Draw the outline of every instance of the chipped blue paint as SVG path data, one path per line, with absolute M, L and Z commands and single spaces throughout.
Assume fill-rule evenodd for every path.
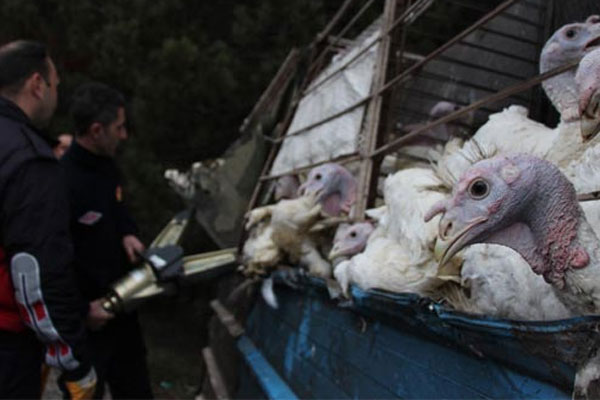
M 278 292 L 281 308 L 272 311 L 258 301 L 247 323 L 248 333 L 275 369 L 280 371 L 291 388 L 302 398 L 439 398 L 569 398 L 574 374 L 573 361 L 581 357 L 580 349 L 596 339 L 590 333 L 600 326 L 600 317 L 583 317 L 551 322 L 521 322 L 476 316 L 447 310 L 442 306 L 412 294 L 394 294 L 381 291 L 363 291 L 355 287 L 351 288 L 352 304 L 340 307 L 336 301 L 329 299 L 324 281 L 314 278 L 302 278 L 299 284 L 301 290 L 294 290 L 281 286 Z
M 419 303 L 423 303 L 425 309 L 430 312 L 441 320 L 451 322 L 457 324 L 464 324 L 473 327 L 481 327 L 485 329 L 497 329 L 499 333 L 508 336 L 513 336 L 513 332 L 518 331 L 544 333 L 559 333 L 583 323 L 596 322 L 600 322 L 600 317 L 594 317 L 584 316 L 555 321 L 534 321 L 522 322 L 483 316 L 477 316 L 449 310 L 440 305 L 424 299 L 417 295 L 409 293 L 399 294 L 391 293 L 377 290 L 365 291 L 353 285 L 351 288 L 352 299 L 357 306 L 365 305 L 375 297 L 387 300 L 395 305 L 405 307 L 413 307 Z M 391 307 L 388 311 L 393 314 L 394 310 Z
M 297 335 L 293 332 L 288 338 L 285 353 L 284 368 L 285 376 L 288 380 L 290 378 L 293 366 L 294 360 L 294 351 L 296 340 Z
M 433 309 L 439 318 L 444 320 L 453 322 L 457 324 L 467 324 L 474 327 L 481 327 L 485 329 L 494 329 L 508 336 L 514 336 L 513 332 L 517 331 L 521 331 L 543 333 L 560 333 L 578 324 L 587 322 L 596 317 L 577 317 L 568 319 L 553 321 L 545 321 L 520 323 L 516 321 L 497 319 L 486 317 L 480 317 L 469 316 L 456 312 L 445 310 L 440 304 L 432 304 Z
M 237 342 L 237 346 L 244 358 L 246 362 L 251 369 L 268 399 L 297 399 L 297 397 L 281 377 L 277 373 L 261 353 L 247 336 L 241 336 Z
M 308 341 L 309 337 L 309 328 L 311 320 L 311 303 L 305 301 L 303 308 L 303 313 L 301 321 L 298 327 L 298 334 L 297 347 L 296 352 L 308 356 L 310 355 L 310 346 Z
M 297 333 L 292 333 L 288 338 L 285 351 L 284 372 L 285 377 L 289 379 L 291 375 L 291 372 L 294 366 L 294 354 L 303 354 L 308 357 L 312 351 L 308 341 L 309 335 L 309 329 L 311 314 L 310 303 L 305 303 L 303 307 L 303 316 L 298 328 Z

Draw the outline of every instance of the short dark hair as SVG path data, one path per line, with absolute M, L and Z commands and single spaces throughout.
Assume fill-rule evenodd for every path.
M 98 122 L 104 126 L 108 125 L 117 119 L 119 108 L 125 107 L 125 98 L 120 92 L 102 83 L 96 82 L 91 82 L 79 86 L 75 91 L 71 100 L 70 112 L 74 122 L 76 136 L 84 136 L 93 123 Z
M 36 72 L 40 74 L 48 84 L 50 71 L 49 56 L 46 46 L 40 42 L 25 40 L 18 40 L 6 44 L 0 47 L 0 91 L 10 94 L 16 94 L 21 90 L 25 82 L 30 76 Z

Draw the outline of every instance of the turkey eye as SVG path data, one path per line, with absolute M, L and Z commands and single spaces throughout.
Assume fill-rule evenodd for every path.
M 354 231 L 350 233 L 350 235 L 353 239 L 354 238 L 357 236 L 356 231 L 355 233 Z
M 317 174 L 315 177 L 316 180 L 320 180 L 322 178 L 321 174 Z
M 569 29 L 565 34 L 567 38 L 571 39 L 575 37 L 577 33 L 574 29 Z
M 482 199 L 489 194 L 489 184 L 485 180 L 481 179 L 477 179 L 471 183 L 468 189 L 468 192 L 473 199 Z

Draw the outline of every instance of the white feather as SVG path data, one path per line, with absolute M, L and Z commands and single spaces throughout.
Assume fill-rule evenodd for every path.
M 263 280 L 261 287 L 261 294 L 263 298 L 268 305 L 274 309 L 278 309 L 278 303 L 273 287 L 274 283 L 272 278 L 270 277 Z

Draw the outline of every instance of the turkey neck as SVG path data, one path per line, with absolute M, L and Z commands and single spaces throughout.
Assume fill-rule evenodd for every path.
M 579 119 L 578 104 L 578 93 L 575 78 L 575 70 L 570 70 L 549 79 L 548 79 L 542 83 L 545 92 L 558 112 L 560 113 L 562 121 L 569 122 L 575 121 Z M 541 72 L 544 73 L 552 68 L 542 68 Z
M 542 170 L 544 166 L 531 166 L 538 170 L 536 182 L 528 194 L 532 200 L 509 227 L 489 238 L 487 242 L 505 245 L 517 251 L 528 263 L 536 274 L 542 275 L 545 280 L 552 285 L 565 305 L 577 314 L 586 314 L 600 312 L 600 245 L 591 227 L 585 218 L 582 210 L 577 201 L 574 189 L 565 177 L 556 170 Z
M 583 257 L 588 256 L 589 260 L 588 264 L 580 268 L 572 268 L 566 271 L 565 278 L 565 286 L 564 290 L 557 290 L 557 293 L 564 304 L 574 312 L 581 315 L 586 314 L 600 314 L 600 248 L 598 239 L 583 215 L 580 218 L 580 222 L 577 233 L 578 246 L 586 253 L 580 253 Z

